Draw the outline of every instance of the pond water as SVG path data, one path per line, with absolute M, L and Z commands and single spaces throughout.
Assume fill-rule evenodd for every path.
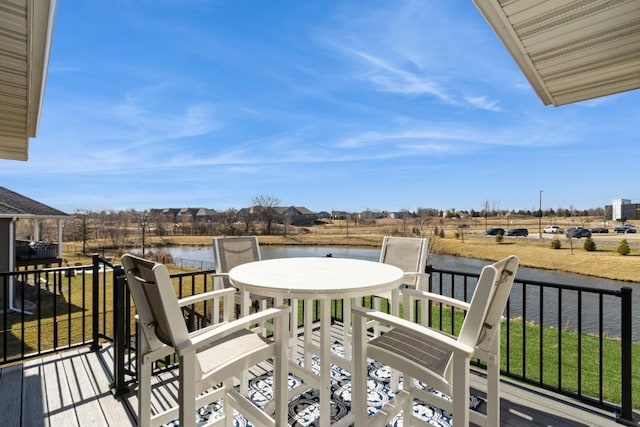
M 599 304 L 595 296 L 585 293 L 579 297 L 575 291 L 563 291 L 561 305 L 556 290 L 546 290 L 543 296 L 544 308 L 543 323 L 551 325 L 557 324 L 557 311 L 561 311 L 562 328 L 574 331 L 580 319 L 584 332 L 597 332 L 598 326 L 597 310 L 589 310 L 590 304 Z M 544 282 L 600 289 L 618 290 L 625 285 L 633 288 L 633 306 L 640 308 L 640 289 L 634 284 L 564 272 L 520 267 L 517 274 L 519 280 Z M 331 246 L 270 246 L 262 245 L 260 248 L 263 259 L 315 256 L 323 257 L 329 255 L 336 257 L 345 257 L 377 261 L 380 253 L 379 248 L 370 248 Z M 180 246 L 163 248 L 163 250 L 171 254 L 177 264 L 204 269 L 214 269 L 213 246 Z M 523 305 L 526 304 L 527 320 L 540 322 L 538 288 L 529 287 L 526 293 L 527 298 L 522 298 L 523 286 L 514 286 L 510 306 L 510 317 L 522 316 Z M 477 274 L 490 261 L 443 255 L 432 255 L 428 261 L 437 269 L 457 271 L 456 272 Z M 619 336 L 620 324 L 620 311 L 619 298 L 606 296 L 603 300 L 603 326 L 606 336 Z M 640 342 L 640 316 L 633 316 L 633 341 Z M 577 319 L 576 311 L 577 298 L 582 298 L 582 318 Z M 451 285 L 445 277 L 442 284 L 446 293 L 450 292 Z M 462 291 L 455 290 L 460 295 Z

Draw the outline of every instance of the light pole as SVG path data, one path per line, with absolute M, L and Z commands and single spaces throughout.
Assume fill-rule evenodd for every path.
M 542 196 L 543 190 L 539 190 L 539 230 L 538 237 L 541 238 L 542 238 L 542 229 L 541 225 L 542 219 Z

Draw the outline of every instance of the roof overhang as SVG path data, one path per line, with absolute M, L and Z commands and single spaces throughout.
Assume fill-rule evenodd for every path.
M 0 158 L 18 160 L 27 160 L 29 139 L 36 136 L 44 92 L 56 7 L 56 0 L 7 0 L 2 2 L 0 11 Z
M 0 219 L 69 219 L 70 215 L 67 214 L 63 215 L 46 215 L 30 214 L 17 214 L 13 215 L 7 214 L 0 214 Z
M 636 0 L 473 0 L 520 68 L 544 104 L 558 106 L 640 88 L 640 1 Z

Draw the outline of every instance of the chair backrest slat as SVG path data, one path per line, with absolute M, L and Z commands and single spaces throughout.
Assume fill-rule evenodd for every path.
M 491 342 L 494 338 L 512 288 L 519 261 L 516 256 L 510 256 L 493 264 L 484 267 L 478 280 L 469 308 L 458 337 L 459 341 L 472 346 L 477 346 L 489 352 Z
M 228 273 L 232 268 L 245 263 L 261 260 L 261 256 L 257 236 L 244 236 L 240 237 L 226 237 L 214 239 L 214 246 L 215 268 L 217 273 Z M 225 277 L 224 286 L 229 287 L 229 283 Z
M 188 339 L 188 331 L 181 312 L 169 273 L 165 265 L 157 263 L 127 254 L 122 257 L 123 266 L 127 277 L 127 284 L 132 294 L 141 325 L 142 332 L 150 349 L 154 350 L 164 345 L 175 346 Z
M 384 236 L 379 261 L 388 264 L 395 266 L 401 269 L 405 272 L 414 272 L 425 273 L 426 265 L 428 254 L 428 239 L 424 238 L 400 237 Z M 403 283 L 417 288 L 418 281 L 417 277 L 404 278 Z

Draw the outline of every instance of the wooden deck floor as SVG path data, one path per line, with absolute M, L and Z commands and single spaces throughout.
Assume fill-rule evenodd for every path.
M 112 396 L 109 386 L 113 379 L 113 354 L 111 345 L 107 344 L 100 351 L 92 352 L 88 348 L 65 352 L 1 369 L 0 374 L 0 424 L 7 426 L 118 426 L 135 425 L 136 395 L 118 399 Z M 570 399 L 502 380 L 501 418 L 503 426 L 616 426 L 614 414 L 609 414 L 584 405 Z M 155 404 L 174 400 L 177 395 L 177 390 L 173 375 L 169 373 L 158 379 L 162 383 L 156 389 Z M 473 381 L 480 383 L 483 378 L 473 375 Z

